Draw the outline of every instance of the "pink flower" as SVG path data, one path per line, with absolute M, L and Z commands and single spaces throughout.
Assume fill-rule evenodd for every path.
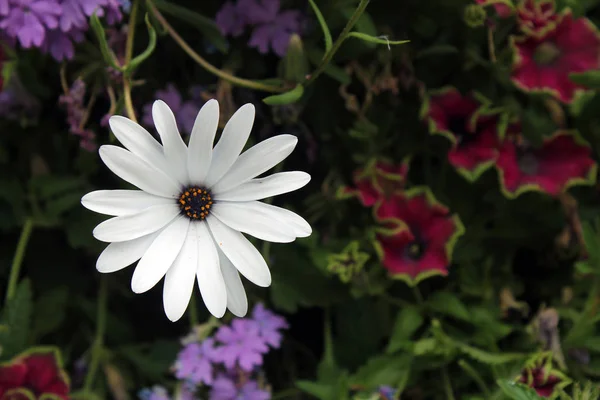
M 521 90 L 526 91 L 548 92 L 565 103 L 570 103 L 573 99 L 576 91 L 582 87 L 569 80 L 569 74 L 596 69 L 600 68 L 600 37 L 595 26 L 586 18 L 573 18 L 571 13 L 567 12 L 557 24 L 551 26 L 539 34 L 512 38 L 511 44 L 514 48 L 515 54 L 513 65 L 512 80 Z
M 561 15 L 555 13 L 555 7 L 554 0 L 522 0 L 517 9 L 517 14 L 519 26 L 522 31 L 528 34 L 539 34 L 553 25 L 560 19 Z
M 484 6 L 489 5 L 493 5 L 494 8 L 496 12 L 500 18 L 505 18 L 510 17 L 513 13 L 513 9 L 509 6 L 506 4 L 495 2 L 492 0 L 475 0 L 477 4 Z

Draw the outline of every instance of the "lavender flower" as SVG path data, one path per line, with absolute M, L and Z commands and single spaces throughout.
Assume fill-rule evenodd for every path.
M 279 330 L 288 328 L 288 325 L 284 318 L 276 314 L 265 308 L 263 304 L 259 303 L 254 308 L 252 314 L 252 318 L 258 325 L 260 335 L 267 344 L 274 348 L 279 348 L 281 344 L 282 336 Z
M 280 58 L 286 54 L 290 39 L 292 34 L 300 32 L 301 24 L 301 15 L 298 11 L 292 10 L 280 12 L 272 21 L 255 26 L 257 27 L 253 30 L 248 46 L 257 48 L 260 53 L 265 54 L 269 51 L 269 46 Z
M 17 39 L 23 47 L 28 48 L 34 46 L 39 47 L 44 40 L 47 30 L 58 27 L 59 22 L 59 18 L 62 12 L 59 4 L 51 0 L 1 0 L 0 5 L 0 26 L 10 38 Z
M 199 109 L 202 105 L 198 100 L 184 101 L 181 95 L 174 85 L 169 83 L 165 89 L 156 92 L 155 97 L 163 100 L 172 110 L 178 123 L 178 127 L 184 134 L 190 134 L 192 129 Z M 150 127 L 154 126 L 152 115 L 152 103 L 149 103 L 144 106 L 142 120 L 143 124 Z
M 389 386 L 380 386 L 378 390 L 379 394 L 383 397 L 384 400 L 391 400 L 395 399 L 396 394 L 397 390 Z
M 247 21 L 244 15 L 232 1 L 227 1 L 222 7 L 216 15 L 215 22 L 221 31 L 223 35 L 230 35 L 236 37 L 242 34 L 247 24 Z
M 214 345 L 214 339 L 209 338 L 200 343 L 194 342 L 186 345 L 178 355 L 177 360 L 174 366 L 175 372 L 175 376 L 179 379 L 183 379 L 195 385 L 202 383 L 209 385 L 213 383 L 213 363 L 215 360 L 216 353 Z
M 214 400 L 268 400 L 271 398 L 271 394 L 267 391 L 260 389 L 256 381 L 250 380 L 239 386 L 236 386 L 235 382 L 224 375 L 220 375 L 213 384 L 209 399 Z
M 170 400 L 169 394 L 165 388 L 158 385 L 156 385 L 151 388 L 146 388 L 141 390 L 138 394 L 139 400 Z
M 274 20 L 277 16 L 280 6 L 280 0 L 238 0 L 237 7 L 239 13 L 245 16 L 247 23 L 254 25 L 268 23 Z
M 214 337 L 223 344 L 217 348 L 217 352 L 215 358 L 222 362 L 230 370 L 234 368 L 237 364 L 243 371 L 250 371 L 256 366 L 261 365 L 263 360 L 262 355 L 268 351 L 268 347 L 260 334 L 259 324 L 255 321 L 248 319 L 242 319 L 238 318 L 233 320 L 230 326 L 221 326 Z
M 17 75 L 12 75 L 10 79 L 4 88 L 0 93 L 0 116 L 12 120 L 20 120 L 24 123 L 30 123 L 37 120 L 41 105 L 37 98 L 28 92 L 23 85 Z
M 67 121 L 70 133 L 80 137 L 80 146 L 87 151 L 93 151 L 96 149 L 96 145 L 94 141 L 95 137 L 95 132 L 83 128 L 86 112 L 84 104 L 84 99 L 86 91 L 86 86 L 82 79 L 78 79 L 73 84 L 68 93 L 59 97 L 59 104 L 63 106 L 67 112 Z

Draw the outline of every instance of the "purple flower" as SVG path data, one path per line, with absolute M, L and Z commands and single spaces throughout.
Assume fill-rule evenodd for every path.
M 80 137 L 80 146 L 87 151 L 93 151 L 96 149 L 95 138 L 95 133 L 88 129 L 84 129 L 86 114 L 84 99 L 86 91 L 86 86 L 84 81 L 79 79 L 74 82 L 69 91 L 69 93 L 59 96 L 59 104 L 63 106 L 67 112 L 67 122 L 69 126 L 69 132 L 74 135 Z
M 138 397 L 142 400 L 170 400 L 169 394 L 165 388 L 158 385 L 156 385 L 151 388 L 147 388 L 143 389 L 138 393 Z
M 380 386 L 378 390 L 379 394 L 383 397 L 384 400 L 391 400 L 395 399 L 396 394 L 397 390 L 389 386 Z
M 245 16 L 247 23 L 254 25 L 269 23 L 276 19 L 280 8 L 280 0 L 238 0 L 237 7 L 239 13 Z
M 184 379 L 195 385 L 202 383 L 209 385 L 213 383 L 213 362 L 215 361 L 216 351 L 214 344 L 214 339 L 209 338 L 200 343 L 195 342 L 186 345 L 180 352 L 174 365 L 175 371 L 175 376 L 179 379 Z
M 282 57 L 286 54 L 291 35 L 300 31 L 301 25 L 301 15 L 298 11 L 292 10 L 288 10 L 280 13 L 271 21 L 256 26 L 253 30 L 248 46 L 257 48 L 260 53 L 265 54 L 269 51 L 269 46 L 278 57 Z
M 232 2 L 228 0 L 222 7 L 215 16 L 215 22 L 220 29 L 223 35 L 230 35 L 236 37 L 242 34 L 247 24 L 247 21 L 244 14 L 240 12 L 239 8 Z
M 266 309 L 262 303 L 258 303 L 254 308 L 252 314 L 252 319 L 257 322 L 259 329 L 259 334 L 267 344 L 274 348 L 278 348 L 281 345 L 282 335 L 280 331 L 282 329 L 288 328 L 288 325 L 284 318 Z
M 53 29 L 58 27 L 59 22 L 58 18 L 61 14 L 61 8 L 59 4 L 52 0 L 2 0 L 0 7 L 0 14 L 3 18 L 0 19 L 0 28 L 4 30 L 7 35 L 12 38 L 16 38 L 24 48 L 29 48 L 33 46 L 40 47 L 45 37 L 47 29 Z
M 215 380 L 210 393 L 210 400 L 268 400 L 271 398 L 271 394 L 267 391 L 260 389 L 256 381 L 250 380 L 246 381 L 243 385 L 237 387 L 234 381 L 223 375 L 221 375 Z
M 182 96 L 173 84 L 169 83 L 164 90 L 160 90 L 155 93 L 155 97 L 164 101 L 174 113 L 179 128 L 183 133 L 190 134 L 192 130 L 198 111 L 202 104 L 198 101 L 183 101 Z M 149 127 L 154 127 L 152 115 L 152 102 L 144 106 L 142 120 L 143 124 Z
M 268 347 L 261 336 L 259 326 L 257 322 L 249 319 L 243 319 L 240 318 L 232 320 L 231 326 L 221 326 L 214 337 L 223 344 L 217 348 L 216 358 L 224 364 L 226 368 L 233 369 L 237 364 L 243 371 L 251 371 L 254 367 L 262 364 L 262 355 L 268 351 Z
M 19 120 L 23 122 L 31 122 L 37 120 L 41 108 L 40 101 L 27 91 L 16 74 L 14 74 L 0 93 L 0 116 L 12 120 Z
M 80 30 L 74 29 L 67 33 L 64 32 L 59 29 L 48 30 L 42 44 L 40 47 L 43 52 L 48 53 L 57 61 L 73 59 L 75 50 L 73 42 L 81 42 L 84 38 L 84 32 Z

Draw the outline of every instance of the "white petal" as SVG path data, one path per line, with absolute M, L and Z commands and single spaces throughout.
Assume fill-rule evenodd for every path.
M 255 107 L 251 104 L 245 104 L 237 110 L 227 123 L 219 141 L 213 150 L 212 162 L 204 183 L 206 187 L 211 187 L 215 183 L 228 171 L 242 151 L 251 131 L 254 122 L 255 112 Z
M 110 117 L 109 122 L 110 127 L 115 136 L 123 146 L 151 165 L 160 166 L 156 164 L 163 166 L 167 164 L 163 154 L 163 148 L 147 130 L 138 124 L 125 117 L 116 115 Z
M 214 204 L 210 213 L 232 229 L 254 236 L 259 239 L 272 242 L 287 243 L 294 241 L 296 237 L 292 229 L 270 215 L 247 205 L 252 203 L 238 202 L 219 202 Z
M 199 255 L 197 269 L 197 278 L 200 291 L 205 304 L 210 313 L 219 319 L 225 314 L 227 303 L 227 293 L 225 284 L 220 267 L 218 254 L 212 237 L 205 222 L 195 223 L 197 230 L 198 253 Z
M 160 231 L 139 238 L 123 242 L 110 243 L 100 255 L 97 261 L 96 266 L 97 270 L 102 273 L 110 273 L 118 271 L 132 264 L 141 258 L 154 240 L 158 235 Z
M 203 105 L 197 116 L 193 126 L 189 143 L 187 164 L 188 172 L 191 184 L 199 185 L 203 184 L 212 160 L 213 144 L 219 121 L 219 106 L 217 100 L 211 99 Z
M 101 158 L 108 168 L 119 177 L 146 192 L 159 196 L 175 198 L 179 196 L 180 188 L 177 182 L 152 165 L 147 163 L 134 154 L 120 147 L 109 145 L 104 145 L 100 147 L 99 153 Z
M 183 246 L 166 274 L 163 289 L 163 302 L 165 313 L 169 319 L 174 322 L 180 319 L 183 315 L 188 306 L 193 290 L 198 260 L 198 247 L 195 224 L 190 224 Z
M 167 271 L 172 265 L 180 251 L 186 238 L 190 221 L 187 217 L 180 216 L 162 231 L 152 243 L 140 260 L 132 276 L 131 287 L 134 293 L 143 293 L 149 290 L 157 284 L 165 275 Z
M 152 195 L 143 191 L 135 190 L 98 190 L 85 195 L 81 200 L 83 206 L 92 211 L 102 214 L 114 216 L 120 216 L 134 214 L 139 212 L 148 207 L 156 205 L 166 205 L 175 203 L 173 199 L 162 197 Z
M 215 200 L 234 201 L 244 201 L 259 200 L 281 194 L 296 190 L 306 185 L 311 179 L 310 175 L 304 172 L 297 171 L 276 173 L 266 177 L 253 179 L 234 188 L 223 192 L 213 191 L 213 196 Z
M 248 302 L 245 290 L 238 272 L 226 256 L 219 250 L 219 255 L 220 265 L 226 287 L 227 295 L 227 308 L 236 316 L 241 318 L 247 314 L 248 308 Z
M 136 214 L 116 217 L 107 220 L 99 224 L 93 231 L 93 236 L 100 241 L 109 242 L 120 242 L 132 240 L 158 231 L 174 219 L 180 212 L 179 207 L 175 204 L 165 205 L 151 206 Z
M 290 155 L 297 144 L 298 140 L 294 135 L 279 135 L 265 140 L 242 153 L 230 169 L 212 188 L 215 192 L 230 190 L 270 169 Z
M 154 124 L 161 138 L 163 146 L 163 153 L 168 163 L 171 167 L 171 171 L 180 182 L 187 183 L 189 180 L 187 173 L 187 148 L 179 132 L 174 114 L 165 102 L 161 100 L 158 100 L 153 103 L 152 113 Z
M 293 234 L 297 237 L 309 237 L 312 233 L 312 229 L 309 223 L 299 215 L 289 210 L 262 202 L 256 201 L 252 202 L 240 203 L 238 204 L 243 204 L 252 212 L 260 212 L 264 213 L 274 220 L 276 220 L 292 229 Z
M 268 267 L 262 256 L 254 246 L 239 232 L 232 229 L 221 222 L 217 218 L 209 216 L 206 220 L 217 246 L 226 256 L 241 274 L 256 285 L 263 287 L 268 287 L 271 283 L 271 275 Z

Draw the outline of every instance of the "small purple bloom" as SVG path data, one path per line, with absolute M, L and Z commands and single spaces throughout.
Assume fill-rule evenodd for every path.
M 280 331 L 281 330 L 289 327 L 285 319 L 265 308 L 262 303 L 258 303 L 254 308 L 252 314 L 252 319 L 257 322 L 259 329 L 259 334 L 270 347 L 277 348 L 281 345 L 282 335 Z
M 383 397 L 384 400 L 394 400 L 396 395 L 397 390 L 389 386 L 380 386 L 378 390 L 379 394 Z
M 221 326 L 214 337 L 223 345 L 217 348 L 216 358 L 224 364 L 226 368 L 233 369 L 237 364 L 243 371 L 251 371 L 254 367 L 262 364 L 263 359 L 262 355 L 268 351 L 268 347 L 263 339 L 260 335 L 258 322 L 248 319 L 242 319 L 238 318 L 233 320 L 230 326 Z
M 286 54 L 290 39 L 292 34 L 300 32 L 301 24 L 301 15 L 298 11 L 292 10 L 288 10 L 280 13 L 272 21 L 262 24 L 256 26 L 253 30 L 248 46 L 257 48 L 260 53 L 265 54 L 271 49 L 281 58 Z
M 214 345 L 214 339 L 209 338 L 200 343 L 195 342 L 186 345 L 180 352 L 174 365 L 175 375 L 178 379 L 183 379 L 195 385 L 202 383 L 209 385 L 213 383 L 213 363 L 217 354 Z
M 271 394 L 267 391 L 260 389 L 257 382 L 252 380 L 246 381 L 243 385 L 237 386 L 234 381 L 223 375 L 217 377 L 212 387 L 209 400 L 268 400 L 271 398 Z
M 14 39 L 16 38 L 24 48 L 29 48 L 33 46 L 40 47 L 45 37 L 47 29 L 53 29 L 58 27 L 59 22 L 58 18 L 61 14 L 62 9 L 59 4 L 51 0 L 11 0 L 5 2 L 0 6 L 0 10 L 3 17 L 0 21 L 0 28 L 3 29 L 8 36 Z
M 269 23 L 276 19 L 280 8 L 280 0 L 238 0 L 237 7 L 239 13 L 245 16 L 247 23 L 254 25 Z
M 72 85 L 68 93 L 60 96 L 59 99 L 59 104 L 63 106 L 67 112 L 67 122 L 69 126 L 69 132 L 74 135 L 80 137 L 80 146 L 87 151 L 93 151 L 96 149 L 96 145 L 94 141 L 95 137 L 95 133 L 93 131 L 84 128 L 86 116 L 86 108 L 84 103 L 84 99 L 86 91 L 86 86 L 84 81 L 78 78 Z
M 138 397 L 142 400 L 170 400 L 169 394 L 165 388 L 158 385 L 156 385 L 151 388 L 147 388 L 143 389 L 138 393 Z
M 244 15 L 234 3 L 228 0 L 222 7 L 215 16 L 215 22 L 221 31 L 223 35 L 230 35 L 236 37 L 242 34 L 247 24 L 247 21 Z

